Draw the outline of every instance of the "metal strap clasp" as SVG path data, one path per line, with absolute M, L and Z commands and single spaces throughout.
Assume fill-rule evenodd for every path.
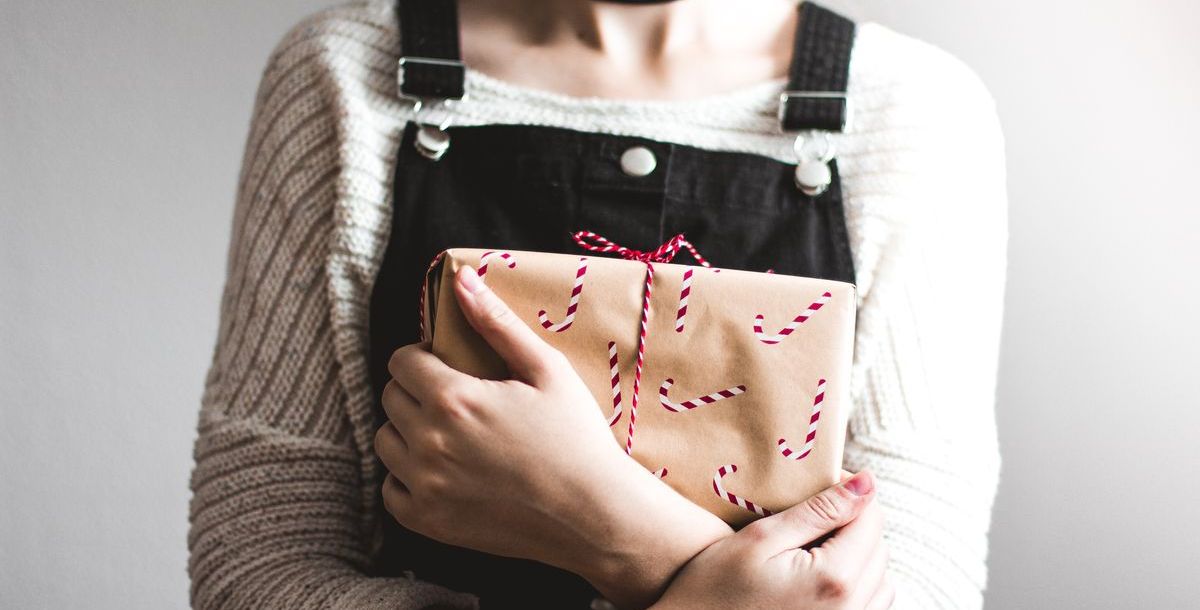
M 434 97 L 409 94 L 404 92 L 405 66 L 409 64 L 451 68 L 460 72 L 465 71 L 465 64 L 458 60 L 413 56 L 405 56 L 398 59 L 397 81 L 400 97 L 411 101 L 414 121 L 418 126 L 414 147 L 423 156 L 433 161 L 438 161 L 450 147 L 450 137 L 446 131 L 451 121 L 451 115 L 447 112 L 443 119 L 436 123 L 422 121 L 422 115 L 425 110 L 439 107 L 446 111 L 456 102 L 466 99 L 465 90 L 460 98 Z
M 788 104 L 794 99 L 799 100 L 833 100 L 841 102 L 841 124 L 839 130 L 844 133 L 852 122 L 852 109 L 847 92 L 831 91 L 809 91 L 785 90 L 780 94 L 777 115 L 777 119 L 783 126 Z

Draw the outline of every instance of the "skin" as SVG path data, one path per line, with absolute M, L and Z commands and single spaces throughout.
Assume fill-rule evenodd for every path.
M 383 491 L 385 507 L 402 525 L 439 541 L 501 555 L 538 560 L 579 574 L 620 607 L 697 608 L 740 607 L 841 609 L 887 608 L 893 593 L 886 577 L 887 551 L 881 537 L 882 515 L 875 501 L 871 474 L 862 472 L 788 510 L 734 532 L 723 522 L 682 497 L 623 453 L 613 439 L 596 403 L 564 356 L 537 336 L 466 266 L 456 276 L 454 293 L 468 321 L 506 362 L 514 378 L 500 381 L 479 379 L 451 369 L 430 352 L 427 343 L 397 349 L 388 366 L 392 376 L 382 399 L 390 421 L 376 435 L 375 449 L 389 472 Z
M 573 96 L 665 100 L 687 99 L 725 92 L 787 75 L 797 15 L 795 2 L 786 0 L 687 0 L 651 5 L 637 6 L 590 0 L 460 0 L 461 44 L 464 60 L 471 68 L 507 82 Z
M 886 575 L 887 549 L 882 539 L 882 520 L 870 473 L 860 472 L 793 508 L 734 532 L 725 523 L 683 498 L 627 456 L 612 437 L 596 403 L 565 358 L 538 337 L 466 267 L 456 277 L 455 294 L 470 323 L 507 362 L 514 378 L 502 381 L 480 380 L 448 368 L 423 343 L 402 348 L 393 355 L 383 402 L 390 421 L 376 435 L 376 450 L 389 472 L 383 492 L 386 509 L 403 525 L 437 540 L 500 555 L 538 560 L 580 574 L 621 608 L 739 608 L 872 609 L 889 607 L 894 593 Z M 668 100 L 712 95 L 786 75 L 797 11 L 790 0 L 689 0 L 649 6 L 633 6 L 587 0 L 459 0 L 463 57 L 473 69 L 514 84 L 572 96 Z

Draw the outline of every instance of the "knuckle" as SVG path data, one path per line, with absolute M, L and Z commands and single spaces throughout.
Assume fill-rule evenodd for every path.
M 478 398 L 477 388 L 466 383 L 451 383 L 434 391 L 431 399 L 433 405 L 442 416 L 450 420 L 465 420 L 473 418 L 485 405 Z
M 438 405 L 441 413 L 444 417 L 452 421 L 459 421 L 468 419 L 472 412 L 471 406 L 469 402 L 464 400 L 460 395 L 456 394 L 452 398 L 443 401 Z
M 450 488 L 447 480 L 441 475 L 434 473 L 427 473 L 419 478 L 419 486 L 421 494 L 429 500 L 436 503 L 446 496 Z
M 373 446 L 376 453 L 378 454 L 384 452 L 385 437 L 388 424 L 384 424 L 375 433 Z
M 429 399 L 433 406 L 446 410 L 457 408 L 462 401 L 462 391 L 456 384 L 448 383 L 438 387 L 429 393 L 430 399 Z
M 844 599 L 852 592 L 852 583 L 841 574 L 834 570 L 827 568 L 818 570 L 815 581 L 816 587 L 816 593 L 819 599 L 828 600 L 839 600 Z
M 388 369 L 394 375 L 395 371 L 402 369 L 405 361 L 409 356 L 413 347 L 412 345 L 406 345 L 395 350 L 390 357 L 388 363 Z
M 765 524 L 765 520 L 758 520 L 747 525 L 737 533 L 747 544 L 754 545 L 760 544 L 766 542 L 770 537 L 769 527 Z
M 385 510 L 398 520 L 404 519 L 404 515 L 394 489 L 389 481 L 385 480 L 382 489 L 382 497 Z
M 824 492 L 811 497 L 806 504 L 810 514 L 822 524 L 833 524 L 838 523 L 844 518 L 845 510 L 841 503 L 833 493 Z
M 399 399 L 401 389 L 398 382 L 394 379 L 392 379 L 385 385 L 381 399 L 384 405 L 391 405 Z
M 485 323 L 493 327 L 505 327 L 513 321 L 514 315 L 511 310 L 499 298 L 490 298 L 483 306 L 482 316 Z
M 424 449 L 431 455 L 443 460 L 451 454 L 449 441 L 446 435 L 439 431 L 431 430 L 425 436 Z
M 392 494 L 389 489 L 387 484 L 385 483 L 382 488 L 382 495 L 384 507 L 386 511 L 394 517 L 398 516 L 396 514 L 395 503 Z

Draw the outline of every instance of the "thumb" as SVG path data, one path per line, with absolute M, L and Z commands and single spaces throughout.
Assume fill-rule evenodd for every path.
M 813 496 L 801 503 L 775 515 L 758 521 L 755 525 L 768 531 L 769 539 L 778 541 L 778 552 L 807 545 L 856 519 L 861 512 L 874 498 L 875 485 L 873 477 L 869 471 L 862 471 Z
M 463 266 L 456 274 L 455 291 L 458 302 L 468 322 L 499 355 L 506 363 L 510 371 L 519 379 L 533 381 L 543 376 L 560 353 L 535 334 L 533 330 L 519 319 L 509 306 L 484 283 L 473 267 Z

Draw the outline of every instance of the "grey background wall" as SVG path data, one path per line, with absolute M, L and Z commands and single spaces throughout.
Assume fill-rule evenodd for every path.
M 0 608 L 175 608 L 187 606 L 185 534 L 188 472 L 198 398 L 215 333 L 234 187 L 257 78 L 270 49 L 292 22 L 327 3 L 317 0 L 276 0 L 272 2 L 111 0 L 77 3 L 0 0 Z M 962 57 L 981 74 L 997 98 L 1008 140 L 1011 206 L 1010 276 L 998 406 L 1005 462 L 993 533 L 990 608 L 1182 608 L 1196 604 L 1195 568 L 1200 562 L 1195 430 L 1200 426 L 1197 325 L 1200 205 L 1192 177 L 1200 163 L 1200 4 L 1185 0 L 839 1 L 828 4 L 934 42 Z

